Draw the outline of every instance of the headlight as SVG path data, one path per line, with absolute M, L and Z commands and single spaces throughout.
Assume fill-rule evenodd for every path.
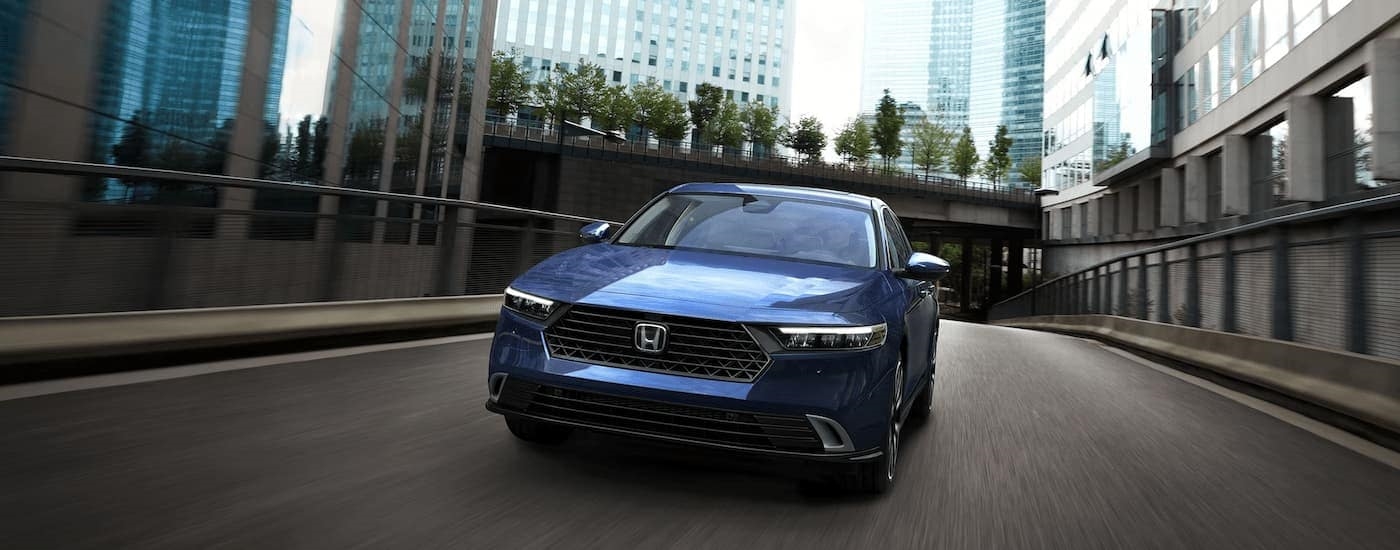
M 557 308 L 557 302 L 506 287 L 504 303 L 506 308 L 537 319 L 545 319 Z
M 849 350 L 868 349 L 881 346 L 884 342 L 887 328 L 885 323 L 875 325 L 854 327 L 781 327 L 774 329 L 774 334 L 783 347 L 790 350 Z

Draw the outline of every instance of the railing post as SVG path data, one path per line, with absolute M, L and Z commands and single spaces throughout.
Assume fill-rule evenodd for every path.
M 1118 292 L 1118 309 L 1114 314 L 1126 317 L 1132 315 L 1132 309 L 1129 303 L 1129 278 L 1130 280 L 1128 258 L 1121 259 L 1120 272 L 1120 278 Z
M 178 294 L 171 286 L 173 279 L 170 273 L 174 264 L 173 259 L 176 237 L 180 220 L 179 215 L 168 206 L 162 205 L 156 212 L 158 219 L 158 233 L 153 241 L 153 247 L 150 264 L 151 271 L 145 303 L 145 309 L 160 309 L 170 305 L 170 298 Z M 215 235 L 227 240 L 246 239 L 246 235 L 221 235 Z
M 520 274 L 525 272 L 531 267 L 534 254 L 536 235 L 535 229 L 537 220 L 532 217 L 527 217 L 522 227 L 523 232 L 520 246 L 521 252 L 519 257 L 515 274 Z
M 1161 257 L 1159 273 L 1159 296 L 1158 321 L 1165 323 L 1172 323 L 1172 309 L 1170 305 L 1170 268 L 1168 260 L 1169 252 L 1165 250 L 1160 253 Z
M 1347 324 L 1347 350 L 1357 353 L 1368 353 L 1368 336 L 1366 288 L 1367 253 L 1363 227 L 1360 216 L 1349 216 L 1345 223 L 1347 234 L 1347 259 L 1345 268 L 1347 272 L 1346 292 Z
M 1188 246 L 1187 271 L 1185 296 L 1186 316 L 1184 324 L 1191 327 L 1200 327 L 1201 322 L 1198 246 L 1194 243 Z
M 1092 284 L 1088 271 L 1083 271 L 1078 275 L 1079 281 L 1077 288 L 1076 304 L 1075 308 L 1077 314 L 1085 314 L 1091 312 L 1092 288 Z
M 1292 341 L 1294 337 L 1291 302 L 1291 285 L 1288 234 L 1287 227 L 1280 225 L 1274 231 L 1274 243 L 1273 250 L 1272 335 L 1276 340 Z
M 1146 254 L 1138 256 L 1139 271 L 1137 276 L 1138 292 L 1138 318 L 1142 320 L 1148 320 L 1149 314 L 1149 305 L 1150 293 L 1148 287 L 1148 257 Z
M 1237 279 L 1235 255 L 1233 249 L 1234 241 L 1233 237 L 1226 236 L 1223 243 L 1222 262 L 1223 277 L 1222 284 L 1221 315 L 1221 330 L 1225 332 L 1237 332 L 1237 292 L 1236 283 Z
M 459 255 L 457 243 L 458 239 L 458 225 L 461 208 L 456 206 L 446 206 L 441 208 L 443 215 L 438 230 L 439 250 L 435 289 L 435 295 L 440 296 L 455 295 L 462 291 L 465 287 L 454 287 L 454 275 L 458 263 L 466 260 Z

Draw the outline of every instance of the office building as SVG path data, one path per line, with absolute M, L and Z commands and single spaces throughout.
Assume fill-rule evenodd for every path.
M 1047 18 L 1043 181 L 1059 193 L 1043 197 L 1047 272 L 1067 272 L 1135 247 L 1211 231 L 1331 201 L 1346 201 L 1400 180 L 1400 77 L 1400 3 L 1388 0 L 1084 0 L 1050 3 Z
M 938 0 L 918 2 L 909 0 L 872 0 L 866 4 L 864 59 L 859 110 L 869 117 L 886 88 L 897 101 L 916 105 L 920 113 L 958 132 L 969 125 L 982 157 L 999 124 L 1008 126 L 1012 140 L 1013 173 L 1002 181 L 1014 185 L 1024 184 L 1014 168 L 1025 159 L 1038 156 L 1040 148 L 1043 22 L 1043 0 Z M 912 160 L 907 150 L 897 165 L 904 170 L 912 169 Z
M 8 85 L 0 96 L 0 153 L 11 155 L 153 167 L 192 172 L 292 180 L 439 196 L 474 198 L 478 185 L 485 88 L 489 80 L 476 74 L 488 70 L 495 0 L 340 0 L 318 3 L 283 0 L 17 0 L 0 4 L 4 17 L 0 75 Z M 43 187 L 65 197 L 112 202 L 168 201 L 170 190 L 142 182 L 109 179 Z M 293 204 L 275 194 L 243 191 L 179 197 L 192 205 L 308 210 L 315 204 Z M 15 174 L 0 176 L 0 196 L 23 196 L 40 191 L 34 186 L 12 185 Z M 354 201 L 343 201 L 341 208 L 359 208 Z
M 572 68 L 584 60 L 601 66 L 609 83 L 631 85 L 651 78 L 683 100 L 692 99 L 695 88 L 702 82 L 721 87 L 735 102 L 762 102 L 785 109 L 790 105 L 795 12 L 792 0 L 573 0 L 569 1 L 501 0 L 495 27 L 495 50 L 515 52 L 536 82 L 556 67 Z

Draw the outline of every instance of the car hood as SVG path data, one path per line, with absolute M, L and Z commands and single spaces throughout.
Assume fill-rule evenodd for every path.
M 876 270 L 709 252 L 613 245 L 603 243 L 574 248 L 543 261 L 516 280 L 514 288 L 560 301 L 750 322 L 795 322 L 833 324 L 876 322 L 867 313 L 887 289 L 882 274 Z

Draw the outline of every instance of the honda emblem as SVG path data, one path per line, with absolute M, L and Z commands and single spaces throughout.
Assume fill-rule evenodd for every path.
M 662 353 L 665 349 L 668 332 L 667 327 L 663 325 L 650 323 L 636 323 L 634 330 L 634 345 L 638 350 L 649 353 Z

